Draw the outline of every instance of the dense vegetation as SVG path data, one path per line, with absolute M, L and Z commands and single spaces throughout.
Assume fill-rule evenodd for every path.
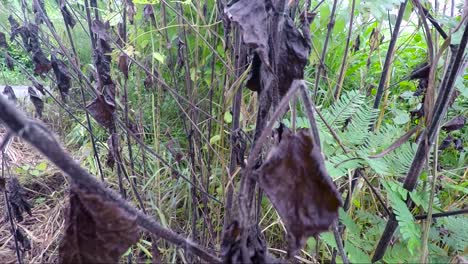
M 0 31 L 5 34 L 8 45 L 0 46 L 0 83 L 7 85 L 25 85 L 41 93 L 40 85 L 47 87 L 41 100 L 45 105 L 41 120 L 57 133 L 73 157 L 92 174 L 166 228 L 177 232 L 219 257 L 224 232 L 238 215 L 238 197 L 242 192 L 241 181 L 254 139 L 258 106 L 264 99 L 245 87 L 254 63 L 242 40 L 242 29 L 225 14 L 229 5 L 222 0 L 148 1 L 139 0 L 81 1 L 74 0 L 40 1 L 0 0 Z M 330 231 L 310 238 L 296 256 L 302 262 L 344 262 L 339 243 L 343 242 L 345 254 L 351 263 L 367 263 L 373 260 L 385 263 L 422 262 L 446 262 L 466 256 L 468 241 L 467 197 L 468 97 L 468 54 L 464 53 L 468 18 L 467 4 L 460 1 L 388 0 L 314 1 L 286 0 L 287 11 L 297 27 L 304 24 L 304 16 L 312 15 L 310 25 L 311 47 L 304 76 L 313 104 L 326 169 L 341 195 L 344 205 L 339 210 L 338 238 Z M 190 262 L 197 261 L 198 253 L 184 250 L 146 232 L 124 255 L 134 261 Z M 288 246 L 285 223 L 266 195 L 258 190 L 258 222 L 271 256 L 285 260 Z M 308 114 L 299 97 L 289 102 L 289 110 L 278 120 L 269 120 L 293 129 L 312 128 Z M 24 42 L 20 31 L 15 34 L 13 19 L 22 26 L 36 25 L 40 48 L 51 65 L 45 71 L 32 42 Z M 16 168 L 15 174 L 30 175 L 30 168 Z M 112 117 L 104 116 L 102 109 L 112 104 Z M 21 109 L 39 114 L 28 104 L 19 104 Z M 264 143 L 263 152 L 267 154 L 273 142 Z M 393 220 L 396 230 L 386 233 Z M 31 95 L 32 102 L 37 108 L 37 95 Z M 109 105 L 106 94 L 115 96 Z M 460 62 L 455 63 L 458 54 L 462 54 Z M 303 12 L 308 6 L 311 13 Z

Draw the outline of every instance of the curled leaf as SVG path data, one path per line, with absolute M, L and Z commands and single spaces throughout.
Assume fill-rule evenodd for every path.
M 44 3 L 44 0 L 33 0 L 33 12 L 35 16 L 35 23 L 38 24 L 44 23 L 47 15 Z
M 228 264 L 240 263 L 244 263 L 245 259 L 250 260 L 251 263 L 267 263 L 266 260 L 266 244 L 263 236 L 261 232 L 255 227 L 253 227 L 249 230 L 246 244 L 248 256 L 243 256 L 243 252 L 241 246 L 241 241 L 242 229 L 237 221 L 233 221 L 227 228 L 224 232 L 221 247 L 222 252 L 221 252 L 223 263 Z
M 130 215 L 114 201 L 98 193 L 80 186 L 76 184 L 72 184 L 69 197 L 70 201 L 66 218 L 66 223 L 65 234 L 61 242 L 59 249 L 59 263 L 118 263 L 120 257 L 130 246 L 138 241 L 139 237 L 138 227 L 136 223 L 136 216 Z
M 17 102 L 17 98 L 12 87 L 7 85 L 6 85 L 3 90 L 3 95 L 5 95 L 8 99 L 9 100 L 15 103 Z
M 286 128 L 280 137 L 280 142 L 271 149 L 265 162 L 257 171 L 259 185 L 265 192 L 280 216 L 287 230 L 289 243 L 289 254 L 294 255 L 296 251 L 302 247 L 309 236 L 315 236 L 322 232 L 327 231 L 332 224 L 338 217 L 338 208 L 342 203 L 340 195 L 326 170 L 321 152 L 314 144 L 308 129 L 302 129 L 294 133 Z
M 33 63 L 35 67 L 34 70 L 35 74 L 39 74 L 40 75 L 49 72 L 52 67 L 51 62 L 50 62 L 42 51 L 39 39 L 39 29 L 37 25 L 35 24 L 30 24 L 28 25 L 29 33 L 29 42 L 33 59 Z
M 15 70 L 14 69 L 14 62 L 12 58 L 7 51 L 6 53 L 5 51 L 5 63 L 7 66 L 7 68 L 11 71 Z
M 7 48 L 8 46 L 7 42 L 6 41 L 6 37 L 4 33 L 2 32 L 0 32 L 0 48 Z
M 61 0 L 60 3 L 60 9 L 65 22 L 68 25 L 72 28 L 76 25 L 76 21 L 74 17 L 70 12 L 67 7 L 66 2 L 67 1 Z
M 136 8 L 132 0 L 126 0 L 127 15 L 128 15 L 129 20 L 130 24 L 132 24 L 133 26 L 134 21 L 134 17 L 136 13 Z
M 31 206 L 27 200 L 25 195 L 25 191 L 16 177 L 10 177 L 7 182 L 7 188 L 9 196 L 9 201 L 11 206 L 12 212 L 18 222 L 23 222 L 23 213 L 25 212 L 31 216 Z
M 97 48 L 94 53 L 93 57 L 101 84 L 102 85 L 109 85 L 114 84 L 110 75 L 111 56 L 109 55 L 112 51 L 109 41 L 110 41 L 110 36 L 109 32 L 110 28 L 109 22 L 103 23 L 98 20 L 93 20 L 92 31 L 98 36 L 97 41 Z
M 34 106 L 36 111 L 36 115 L 38 118 L 42 118 L 42 114 L 44 107 L 44 103 L 43 101 L 32 87 L 28 87 L 28 91 L 30 98 L 30 99 Z
M 255 50 L 262 62 L 269 66 L 269 60 L 268 56 L 269 52 L 268 38 L 268 23 L 269 25 L 266 3 L 262 0 L 240 0 L 225 8 L 225 14 L 230 21 L 239 25 L 242 31 L 242 39 L 246 45 Z
M 57 85 L 61 95 L 64 102 L 66 102 L 66 97 L 68 96 L 70 87 L 71 87 L 71 78 L 68 71 L 67 67 L 64 62 L 56 58 L 55 54 L 52 54 L 51 59 L 52 63 L 52 67 L 56 78 Z
M 104 96 L 100 95 L 91 102 L 87 107 L 90 113 L 97 122 L 103 126 L 109 129 L 112 123 L 112 117 L 113 113 L 115 110 L 115 104 L 114 106 L 110 104 L 105 100 Z
M 17 227 L 15 232 L 16 238 L 19 244 L 21 245 L 22 249 L 26 251 L 31 250 L 31 242 L 28 238 L 28 237 L 24 232 L 22 228 L 18 227 Z
M 463 128 L 466 123 L 466 117 L 462 116 L 458 116 L 445 123 L 442 127 L 442 129 L 445 131 L 454 131 Z
M 42 95 L 46 95 L 44 86 L 40 83 L 35 80 L 37 79 L 31 78 L 30 79 L 30 80 L 35 88 L 40 92 L 41 92 Z

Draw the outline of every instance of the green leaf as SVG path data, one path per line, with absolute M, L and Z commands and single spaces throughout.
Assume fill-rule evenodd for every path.
M 162 54 L 158 52 L 153 52 L 153 58 L 160 62 L 160 63 L 164 63 L 165 59 L 165 56 Z
M 371 263 L 371 260 L 368 254 L 367 254 L 363 251 L 357 247 L 356 247 L 351 243 L 346 243 L 345 245 L 345 249 L 347 253 L 349 259 L 351 263 Z
M 225 123 L 230 124 L 232 122 L 232 118 L 233 118 L 231 113 L 229 112 L 225 112 L 224 115 L 224 119 Z
M 37 170 L 34 169 L 29 172 L 32 176 L 38 176 L 42 173 Z
M 38 164 L 35 168 L 37 170 L 41 171 L 45 171 L 47 168 L 47 164 L 46 162 L 42 162 Z
M 217 142 L 221 139 L 221 135 L 217 134 L 219 135 L 214 135 L 210 140 L 210 144 L 213 144 Z
M 324 241 L 327 245 L 333 248 L 337 248 L 336 242 L 334 236 L 332 232 L 325 232 L 321 234 L 320 235 L 320 239 Z

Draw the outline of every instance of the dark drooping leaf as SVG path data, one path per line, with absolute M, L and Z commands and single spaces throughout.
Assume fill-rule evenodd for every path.
M 0 48 L 7 48 L 8 46 L 7 42 L 6 41 L 6 37 L 4 33 L 2 32 L 0 32 Z
M 42 51 L 39 39 L 39 29 L 37 25 L 35 24 L 29 24 L 28 28 L 29 30 L 29 43 L 31 47 L 31 50 L 33 59 L 33 63 L 35 67 L 34 70 L 35 74 L 39 74 L 39 75 L 48 73 L 52 67 L 51 62 L 50 62 Z
M 31 206 L 27 200 L 26 201 L 25 192 L 23 188 L 16 177 L 11 177 L 7 182 L 7 188 L 9 196 L 9 201 L 11 206 L 12 212 L 18 222 L 23 222 L 23 213 L 25 212 L 31 216 Z
M 445 131 L 454 131 L 463 128 L 466 122 L 466 117 L 462 116 L 458 116 L 445 123 L 442 127 L 442 129 Z
M 33 0 L 33 12 L 35 16 L 35 23 L 38 24 L 44 23 L 47 15 L 44 3 L 44 0 Z
M 136 8 L 132 0 L 126 0 L 127 13 L 129 20 L 130 24 L 132 24 L 133 26 L 134 21 L 134 17 L 136 13 Z
M 10 25 L 11 30 L 10 37 L 10 38 L 12 42 L 19 33 L 20 35 L 20 24 L 14 19 L 12 15 L 11 14 L 8 18 Z
M 31 249 L 31 242 L 28 238 L 27 236 L 22 229 L 23 228 L 17 227 L 15 232 L 16 238 L 24 251 L 32 250 Z
M 15 103 L 17 102 L 17 98 L 12 87 L 7 85 L 6 85 L 3 90 L 3 95 L 5 95 L 8 99 L 9 100 L 10 100 Z
M 109 104 L 106 100 L 104 96 L 100 95 L 90 103 L 87 107 L 94 119 L 103 126 L 107 128 L 110 128 L 112 123 L 112 119 L 113 113 L 115 110 L 115 105 Z
M 266 244 L 263 235 L 257 227 L 252 227 L 248 233 L 246 246 L 247 250 L 248 256 L 244 256 L 241 247 L 241 240 L 242 230 L 238 222 L 234 220 L 234 222 L 230 224 L 223 234 L 223 238 L 221 246 L 221 251 L 222 259 L 224 264 L 245 263 L 245 260 L 249 260 L 251 264 L 252 263 L 268 263 L 266 260 Z
M 110 41 L 110 37 L 109 32 L 110 26 L 108 22 L 104 23 L 98 20 L 93 21 L 92 29 L 93 33 L 95 33 L 97 37 L 97 48 L 94 53 L 93 57 L 102 86 L 114 84 L 110 75 L 111 56 L 109 55 L 112 51 L 109 41 Z
M 6 52 L 4 53 L 5 57 L 5 64 L 6 64 L 8 69 L 11 71 L 15 70 L 14 69 L 14 62 L 12 58 L 9 54 L 10 53 Z
M 71 87 L 71 78 L 68 71 L 67 67 L 64 62 L 56 58 L 55 54 L 51 55 L 52 66 L 56 79 L 59 90 L 63 101 L 66 102 L 66 97 L 68 96 L 70 87 Z
M 449 148 L 452 143 L 454 139 L 451 135 L 449 135 L 440 143 L 442 144 L 440 144 L 438 149 L 440 150 L 444 150 L 448 148 Z
M 67 7 L 66 1 L 62 0 L 60 2 L 60 9 L 64 20 L 66 24 L 70 26 L 72 28 L 76 25 L 76 21 L 74 17 L 70 12 Z
M 124 75 L 127 80 L 128 78 L 128 62 L 127 55 L 121 53 L 119 57 L 118 64 L 119 69 Z
M 278 212 L 287 230 L 289 243 L 289 254 L 294 255 L 296 251 L 302 247 L 308 237 L 317 235 L 321 232 L 327 231 L 338 216 L 338 208 L 342 203 L 340 195 L 325 168 L 323 157 L 317 146 L 313 142 L 307 129 L 298 130 L 295 134 L 286 128 L 281 136 L 281 140 L 269 153 L 265 162 L 257 171 L 259 185 L 264 191 Z
M 67 212 L 65 234 L 61 242 L 59 249 L 59 263 L 65 264 L 66 263 L 80 264 L 89 263 L 118 263 L 121 255 L 133 244 L 137 242 L 139 238 L 139 234 L 135 216 L 130 215 L 115 202 L 99 194 L 72 183 L 69 197 L 70 203 Z
M 230 21 L 239 25 L 242 31 L 242 37 L 245 44 L 255 50 L 262 62 L 269 66 L 269 47 L 268 42 L 269 38 L 268 33 L 268 23 L 269 25 L 267 7 L 264 0 L 240 0 L 225 9 L 225 13 Z
M 33 78 L 30 78 L 30 80 L 35 88 L 43 95 L 46 95 L 44 86 Z
M 43 101 L 32 87 L 28 87 L 28 91 L 30 99 L 34 106 L 36 111 L 36 115 L 38 118 L 42 118 L 42 114 L 44 107 L 44 103 Z
M 106 162 L 106 164 L 109 168 L 113 169 L 115 164 L 115 156 L 114 154 L 116 153 L 114 149 L 114 145 L 113 143 L 114 141 L 112 136 L 116 134 L 114 133 L 110 135 L 107 141 L 108 151 Z

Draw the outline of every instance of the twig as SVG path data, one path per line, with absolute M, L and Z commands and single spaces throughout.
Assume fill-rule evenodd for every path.
M 0 119 L 14 132 L 27 141 L 41 152 L 60 169 L 62 170 L 76 183 L 92 190 L 106 198 L 116 202 L 119 206 L 130 214 L 136 217 L 137 224 L 154 234 L 172 243 L 185 249 L 190 250 L 194 254 L 207 261 L 215 263 L 221 263 L 219 259 L 197 244 L 190 241 L 170 230 L 163 227 L 153 219 L 139 211 L 132 205 L 120 197 L 113 191 L 104 187 L 95 177 L 91 175 L 77 164 L 60 146 L 48 130 L 39 123 L 27 119 L 25 115 L 17 110 L 5 99 L 0 97 Z
M 459 210 L 446 212 L 432 214 L 432 216 L 430 217 L 435 218 L 444 217 L 457 215 L 464 214 L 468 214 L 468 209 L 461 209 L 463 210 Z M 423 220 L 428 218 L 429 217 L 428 214 L 424 214 L 426 215 L 419 215 L 415 216 L 415 219 L 418 220 Z

